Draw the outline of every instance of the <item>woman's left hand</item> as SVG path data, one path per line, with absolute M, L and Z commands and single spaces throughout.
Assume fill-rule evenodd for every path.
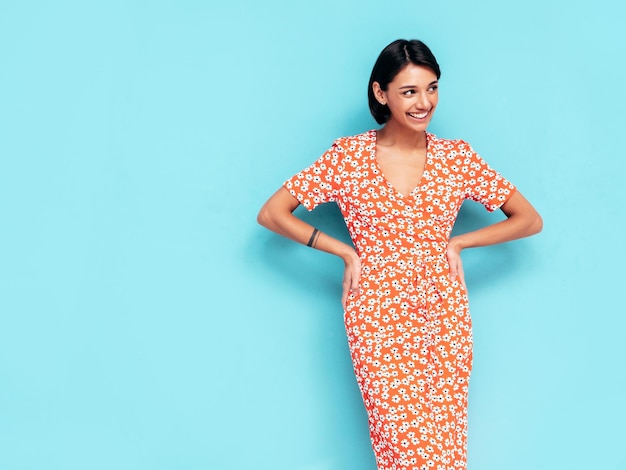
M 460 255 L 461 251 L 461 247 L 456 243 L 453 237 L 449 242 L 446 250 L 446 254 L 447 258 L 450 268 L 450 272 L 449 274 L 452 281 L 458 280 L 466 290 L 466 287 L 463 269 L 461 256 Z

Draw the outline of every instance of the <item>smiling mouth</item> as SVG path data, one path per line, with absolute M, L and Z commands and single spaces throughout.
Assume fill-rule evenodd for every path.
M 428 114 L 428 112 L 424 112 L 422 113 L 408 113 L 409 116 L 416 119 L 424 119 Z

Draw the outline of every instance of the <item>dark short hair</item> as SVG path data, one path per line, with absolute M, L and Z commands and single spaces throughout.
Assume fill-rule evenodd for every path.
M 370 111 L 378 124 L 384 124 L 390 117 L 390 111 L 388 106 L 380 104 L 375 98 L 372 86 L 374 82 L 378 82 L 382 90 L 386 91 L 389 84 L 402 69 L 410 63 L 431 69 L 438 79 L 441 77 L 440 69 L 435 57 L 429 48 L 422 42 L 418 40 L 407 40 L 399 39 L 386 46 L 380 54 L 374 65 L 368 85 L 368 99 Z

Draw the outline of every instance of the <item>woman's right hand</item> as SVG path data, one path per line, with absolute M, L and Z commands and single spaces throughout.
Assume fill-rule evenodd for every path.
M 361 272 L 361 264 L 360 259 L 355 251 L 351 250 L 346 256 L 343 256 L 345 266 L 344 270 L 343 287 L 342 299 L 341 300 L 343 308 L 345 309 L 348 297 L 352 294 L 359 294 L 359 284 Z

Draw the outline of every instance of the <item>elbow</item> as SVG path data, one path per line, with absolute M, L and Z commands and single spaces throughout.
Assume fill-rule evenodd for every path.
M 543 220 L 541 216 L 537 213 L 536 212 L 530 224 L 530 235 L 534 235 L 540 233 L 543 229 Z
M 285 222 L 298 205 L 299 203 L 296 198 L 291 195 L 287 190 L 281 188 L 271 197 L 264 204 L 257 215 L 257 222 L 262 226 L 274 232 L 280 231 Z
M 278 217 L 279 214 L 274 205 L 269 201 L 262 206 L 257 215 L 257 222 L 262 226 L 272 231 L 276 231 L 277 227 Z
M 257 216 L 257 223 L 264 227 L 268 227 L 270 223 L 270 214 L 265 204 L 260 210 Z

